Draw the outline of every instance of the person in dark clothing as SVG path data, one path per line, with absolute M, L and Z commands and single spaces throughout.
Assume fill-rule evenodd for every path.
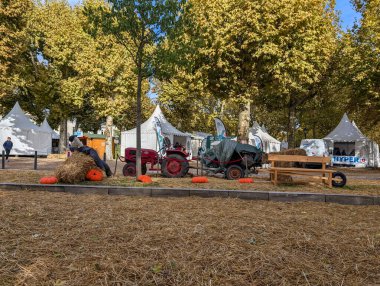
M 82 142 L 75 136 L 73 135 L 69 137 L 69 142 L 71 142 L 70 151 L 75 152 L 73 151 L 77 151 L 83 153 L 92 157 L 98 167 L 105 171 L 107 176 L 108 177 L 112 176 L 112 173 L 107 163 L 100 159 L 100 158 L 97 152 L 93 148 L 83 145 Z
M 7 140 L 3 143 L 3 147 L 5 151 L 6 155 L 6 159 L 8 163 L 9 161 L 9 156 L 10 152 L 13 147 L 13 142 L 11 141 L 11 137 L 7 137 Z

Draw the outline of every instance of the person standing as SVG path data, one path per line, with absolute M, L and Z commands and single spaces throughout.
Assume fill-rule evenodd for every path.
M 13 147 L 13 142 L 11 141 L 11 137 L 7 137 L 7 139 L 3 144 L 3 148 L 5 149 L 6 157 L 7 162 L 9 162 L 9 156 L 10 152 Z

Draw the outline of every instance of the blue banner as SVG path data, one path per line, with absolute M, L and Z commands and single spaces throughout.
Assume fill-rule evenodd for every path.
M 161 123 L 158 117 L 154 117 L 154 121 L 157 137 L 157 139 L 159 147 L 160 152 L 162 153 L 164 146 L 164 137 L 162 131 Z
M 227 134 L 226 133 L 226 129 L 223 122 L 218 118 L 214 118 L 217 134 L 218 137 L 222 139 L 225 138 L 226 138 Z
M 332 160 L 333 164 L 353 165 L 360 164 L 365 164 L 367 163 L 365 158 L 361 158 L 356 156 L 333 156 Z

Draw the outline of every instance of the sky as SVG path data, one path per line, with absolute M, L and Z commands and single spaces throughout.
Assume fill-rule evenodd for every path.
M 354 10 L 352 4 L 351 6 L 350 0 L 336 0 L 336 10 L 337 10 L 341 12 L 341 25 L 344 30 L 351 28 L 355 21 L 356 20 L 360 18 L 360 15 Z M 77 4 L 81 1 L 79 0 L 68 0 L 69 2 L 72 6 Z

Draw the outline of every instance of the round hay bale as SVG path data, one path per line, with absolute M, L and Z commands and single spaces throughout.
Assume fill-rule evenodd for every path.
M 292 177 L 289 175 L 279 174 L 277 179 L 278 179 L 279 182 L 286 183 L 292 183 L 293 181 Z
M 97 167 L 93 159 L 89 156 L 79 152 L 74 152 L 63 164 L 57 168 L 55 173 L 57 178 L 60 182 L 67 183 L 76 183 L 80 182 L 85 181 L 87 172 L 92 169 L 98 168 Z

